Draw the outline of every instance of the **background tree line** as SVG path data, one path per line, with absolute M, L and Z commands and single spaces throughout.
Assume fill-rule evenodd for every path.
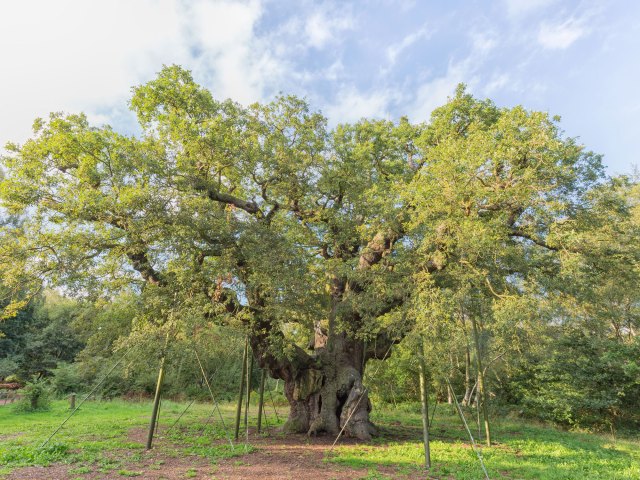
M 17 315 L 0 323 L 0 380 L 23 382 L 43 381 L 49 384 L 53 393 L 62 396 L 72 393 L 88 392 L 111 368 L 124 352 L 130 350 L 126 360 L 111 374 L 97 392 L 98 396 L 105 398 L 124 396 L 135 398 L 145 398 L 154 392 L 163 341 L 153 336 L 132 334 L 132 322 L 141 301 L 135 294 L 124 295 L 107 304 L 73 300 L 47 289 Z M 240 373 L 244 336 L 235 329 L 216 327 L 202 332 L 195 338 L 173 340 L 168 351 L 165 391 L 167 396 L 208 399 L 194 352 L 195 344 L 206 369 L 211 376 L 211 385 L 220 398 L 229 400 L 236 394 L 235 389 Z

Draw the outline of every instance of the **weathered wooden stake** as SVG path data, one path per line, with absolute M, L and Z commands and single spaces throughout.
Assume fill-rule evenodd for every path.
M 239 392 L 236 413 L 235 424 L 234 439 L 237 441 L 239 437 L 239 431 L 242 408 L 242 404 L 244 392 L 245 376 L 245 372 L 247 363 L 248 347 L 248 336 L 245 343 L 245 346 L 242 363 L 241 376 L 240 374 L 241 379 Z
M 70 405 L 69 409 L 72 410 L 76 409 L 75 408 L 76 400 L 76 395 L 77 394 L 74 393 L 70 394 Z
M 484 422 L 485 432 L 485 437 L 486 444 L 490 447 L 492 443 L 488 413 L 487 404 L 487 398 L 485 389 L 484 372 L 481 357 L 481 350 L 478 327 L 476 319 L 473 315 L 471 318 L 472 322 L 473 332 L 476 354 L 476 361 L 478 381 L 478 390 Z
M 253 368 L 253 360 L 254 362 L 253 354 L 249 346 L 247 352 L 248 357 L 246 375 L 247 376 L 246 381 L 247 389 L 246 394 L 245 413 L 244 417 L 245 437 L 245 443 L 248 444 L 249 431 L 248 420 L 249 411 L 249 407 L 251 388 L 251 375 Z
M 423 437 L 425 460 L 425 469 L 431 469 L 429 429 L 429 410 L 428 401 L 427 378 L 427 371 L 425 359 L 424 340 L 421 336 L 420 340 L 419 355 L 419 360 L 420 370 L 419 379 L 421 398 L 421 407 L 423 430 Z
M 161 392 L 164 376 L 165 357 L 164 354 L 161 360 L 154 399 L 152 414 L 150 422 L 146 447 L 147 450 L 151 449 L 156 422 L 159 409 L 159 405 Z
M 266 375 L 266 370 L 262 368 L 259 390 L 259 399 L 258 414 L 258 418 L 257 429 L 258 433 L 261 433 L 262 419 L 263 410 L 264 406 L 264 390 Z
M 158 407 L 158 411 L 156 419 L 155 432 L 156 436 L 157 435 L 159 427 L 159 423 L 160 417 L 161 412 L 162 400 L 160 399 Z
M 276 419 L 276 423 L 279 423 L 279 418 L 277 410 L 273 396 L 272 390 L 270 389 L 269 388 L 269 393 L 274 411 L 274 412 Z M 276 393 L 277 391 L 278 379 L 276 379 Z
M 250 398 L 251 390 L 252 384 L 251 386 L 253 368 L 254 364 L 254 357 L 251 348 L 249 348 L 248 353 L 248 363 L 249 361 L 247 372 L 247 402 L 249 402 Z
M 448 378 L 444 377 L 447 384 L 448 388 L 455 403 L 455 407 L 462 422 L 470 438 L 472 446 L 478 458 L 482 468 L 486 480 L 490 480 L 489 476 L 483 461 L 481 453 L 478 449 L 475 441 L 470 430 L 463 413 L 454 391 Z

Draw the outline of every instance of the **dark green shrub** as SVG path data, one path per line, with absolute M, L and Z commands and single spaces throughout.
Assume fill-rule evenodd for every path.
M 20 392 L 23 398 L 18 402 L 16 404 L 14 408 L 16 412 L 31 412 L 47 410 L 50 408 L 50 393 L 48 388 L 44 382 L 40 380 L 34 380 L 33 382 L 29 382 Z
M 53 371 L 53 376 L 50 380 L 53 393 L 57 395 L 65 395 L 70 393 L 82 391 L 86 389 L 83 379 L 78 371 L 78 367 L 76 364 L 72 364 L 61 362 Z

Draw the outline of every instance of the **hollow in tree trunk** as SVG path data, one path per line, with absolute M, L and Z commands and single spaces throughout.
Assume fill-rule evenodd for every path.
M 342 430 L 344 435 L 368 441 L 377 431 L 369 419 L 371 405 L 367 391 L 362 380 L 364 366 L 368 358 L 379 356 L 380 351 L 366 350 L 364 342 L 347 338 L 344 334 L 332 335 L 331 341 L 316 337 L 316 349 L 307 362 L 292 362 L 292 367 L 282 367 L 282 362 L 265 366 L 273 377 L 284 379 L 284 393 L 290 405 L 289 416 L 283 428 L 286 433 L 305 433 L 309 435 L 324 433 L 337 436 Z M 268 355 L 260 358 L 268 360 Z
M 315 353 L 319 361 L 319 368 L 310 368 L 301 372 L 296 379 L 285 380 L 285 393 L 291 405 L 290 415 L 285 425 L 285 430 L 290 432 L 307 433 L 312 436 L 324 432 L 336 435 L 343 429 L 345 435 L 367 440 L 377 431 L 369 419 L 371 405 L 367 391 L 362 382 L 365 350 L 363 342 L 346 339 L 343 335 L 335 335 L 329 345 L 315 349 Z
M 367 441 L 377 432 L 369 417 L 371 405 L 363 380 L 366 363 L 371 358 L 384 359 L 394 341 L 389 338 L 387 332 L 381 331 L 370 345 L 338 329 L 337 324 L 348 325 L 351 331 L 357 331 L 364 323 L 358 312 L 343 303 L 347 294 L 351 299 L 363 292 L 364 286 L 355 281 L 332 276 L 327 285 L 331 298 L 331 307 L 328 317 L 328 329 L 324 332 L 319 322 L 315 326 L 315 335 L 312 344 L 313 354 L 308 354 L 298 346 L 289 358 L 283 359 L 269 352 L 269 333 L 277 335 L 268 319 L 261 318 L 254 326 L 251 342 L 262 368 L 267 368 L 271 376 L 284 380 L 284 393 L 290 404 L 290 414 L 284 426 L 285 432 L 305 433 L 314 435 L 324 432 L 334 435 L 341 433 Z M 378 233 L 360 253 L 356 270 L 366 270 L 377 264 L 391 248 L 398 234 L 388 231 Z M 402 298 L 392 300 L 377 312 L 380 316 L 401 304 Z M 258 291 L 253 302 L 254 308 L 260 304 Z M 338 322 L 338 310 L 340 310 L 340 322 Z

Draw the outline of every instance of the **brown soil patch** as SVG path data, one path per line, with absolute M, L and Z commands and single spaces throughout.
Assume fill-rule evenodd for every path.
M 326 437 L 310 438 L 303 435 L 291 435 L 285 436 L 278 435 L 264 438 L 253 438 L 251 442 L 255 449 L 253 453 L 240 457 L 228 459 L 220 462 L 215 472 L 215 479 L 228 480 L 257 478 L 264 480 L 294 479 L 298 480 L 317 479 L 356 479 L 364 477 L 367 473 L 366 469 L 355 469 L 338 465 L 324 461 L 324 455 L 330 448 L 333 438 Z M 357 443 L 352 440 L 344 440 L 350 443 Z
M 233 480 L 244 479 L 277 480 L 291 479 L 298 480 L 325 480 L 360 479 L 368 476 L 367 468 L 356 469 L 325 461 L 325 456 L 334 440 L 328 437 L 308 438 L 303 435 L 294 435 L 284 436 L 275 434 L 268 437 L 250 435 L 250 441 L 254 448 L 253 452 L 237 457 L 220 460 L 217 464 L 213 464 L 206 458 L 188 454 L 161 437 L 154 440 L 154 450 L 142 453 L 142 457 L 130 462 L 126 459 L 135 452 L 127 451 L 113 454 L 113 458 L 123 461 L 123 467 L 101 472 L 99 464 L 90 466 L 92 472 L 80 473 L 78 465 L 55 464 L 48 467 L 29 467 L 17 469 L 5 478 L 9 480 L 31 480 L 118 479 L 133 478 L 145 480 L 172 480 L 192 478 L 214 480 Z M 424 477 L 416 474 L 408 476 L 398 474 L 392 467 L 379 467 L 378 471 L 388 478 L 415 479 Z M 134 429 L 128 435 L 129 440 L 143 443 L 146 439 L 145 429 Z M 358 444 L 354 439 L 343 439 L 340 444 Z M 237 448 L 243 448 L 241 443 Z
M 201 457 L 192 456 L 174 457 L 163 455 L 157 456 L 153 451 L 143 456 L 142 462 L 109 471 L 100 472 L 98 466 L 93 466 L 91 473 L 81 473 L 76 471 L 78 467 L 73 465 L 54 464 L 48 467 L 29 467 L 17 469 L 5 478 L 9 480 L 46 480 L 99 479 L 119 479 L 134 478 L 144 480 L 167 480 L 191 478 L 202 479 L 212 479 L 212 466 L 208 460 Z M 192 471 L 196 476 L 187 477 Z
M 21 400 L 22 397 L 17 396 L 13 398 L 4 398 L 0 399 L 0 406 L 10 405 L 11 404 L 20 400 Z

